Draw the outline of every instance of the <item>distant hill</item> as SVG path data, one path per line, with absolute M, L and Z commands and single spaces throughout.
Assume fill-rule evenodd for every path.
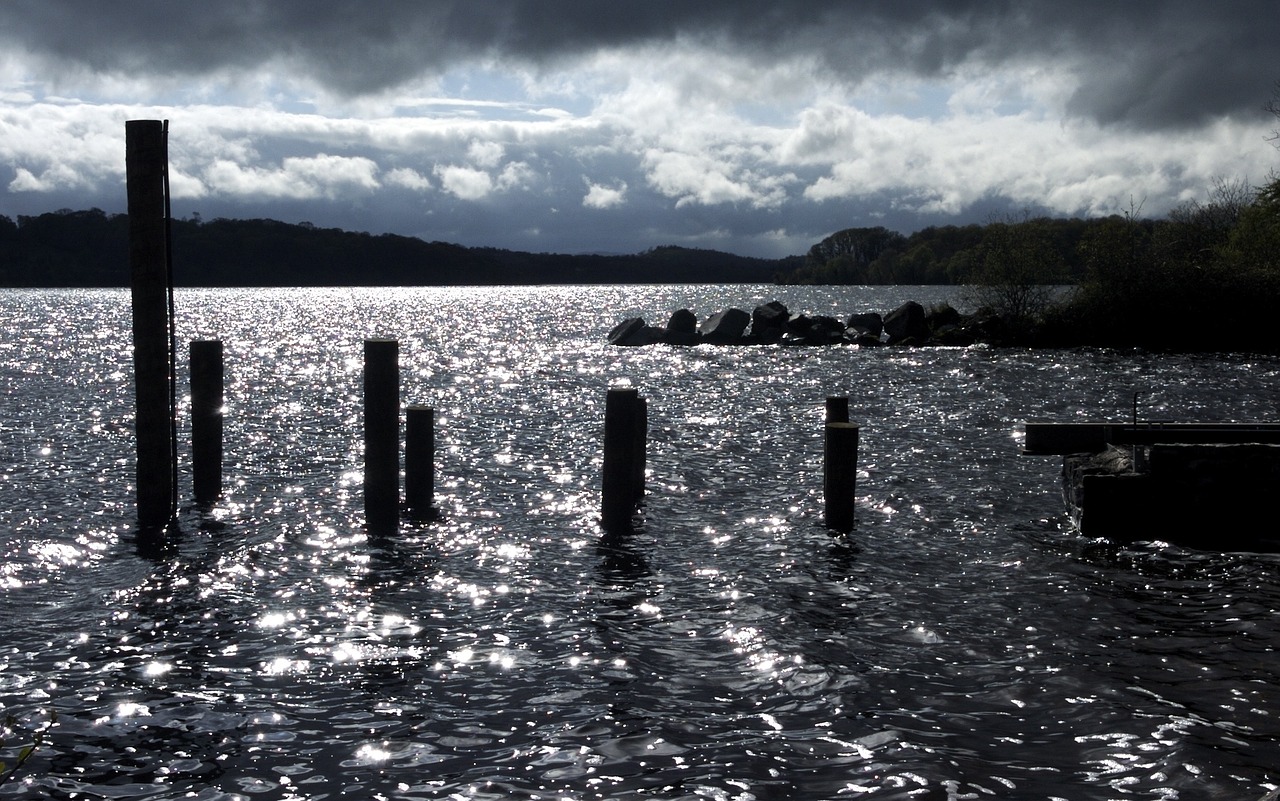
M 390 234 L 374 235 L 263 219 L 237 220 L 219 218 L 210 221 L 174 220 L 171 227 L 175 285 L 184 286 L 390 286 L 669 283 L 769 283 L 803 263 L 799 257 L 780 260 L 750 258 L 716 251 L 667 246 L 632 255 L 574 255 L 520 252 L 490 248 L 475 248 Z M 128 215 L 66 209 L 37 216 L 20 216 L 16 221 L 0 215 L 0 287 L 109 287 L 129 285 Z

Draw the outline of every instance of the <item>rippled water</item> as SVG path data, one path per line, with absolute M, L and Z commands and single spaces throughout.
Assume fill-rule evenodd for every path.
M 1280 691 L 1276 690 L 1280 557 L 1183 551 L 1158 543 L 1099 551 L 1071 532 L 1060 510 L 1057 460 L 1018 455 L 1017 421 L 1127 418 L 1135 388 L 1150 418 L 1218 420 L 1275 419 L 1280 359 L 1245 356 L 1164 357 L 1137 353 L 971 349 L 608 348 L 603 335 L 624 315 L 659 320 L 686 304 L 701 314 L 778 298 L 797 311 L 845 313 L 946 298 L 945 288 L 593 287 L 493 289 L 179 291 L 180 339 L 222 338 L 228 360 L 227 497 L 209 516 L 184 509 L 181 534 L 167 554 L 140 547 L 133 533 L 132 394 L 127 292 L 27 291 L 0 294 L 9 333 L 0 346 L 0 703 L 5 714 L 1 795 L 60 798 L 497 798 L 1258 799 L 1280 783 Z M 365 536 L 360 491 L 361 341 L 376 335 L 400 339 L 403 401 L 436 407 L 441 521 L 380 539 Z M 603 538 L 596 525 L 604 391 L 628 379 L 650 402 L 649 489 L 642 528 L 631 536 Z M 821 527 L 821 423 L 825 396 L 846 393 L 862 432 L 857 530 L 834 539 Z

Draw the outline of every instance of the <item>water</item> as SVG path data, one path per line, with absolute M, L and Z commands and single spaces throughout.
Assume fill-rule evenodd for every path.
M 493 289 L 179 291 L 180 339 L 223 338 L 228 355 L 227 499 L 207 516 L 184 508 L 181 534 L 167 554 L 140 547 L 134 534 L 128 293 L 116 291 L 11 291 L 0 295 L 9 334 L 0 345 L 0 700 L 6 719 L 0 757 L 11 770 L 0 797 L 193 799 L 494 798 L 1258 799 L 1280 784 L 1280 691 L 1276 688 L 1280 557 L 1183 551 L 1158 542 L 1098 551 L 1071 531 L 1060 508 L 1057 459 L 1018 455 L 1018 420 L 1127 419 L 1135 388 L 1150 419 L 1274 419 L 1280 359 L 1248 356 L 1156 356 L 1132 352 L 953 349 L 608 348 L 603 336 L 621 318 L 639 313 L 656 322 L 681 305 L 700 313 L 778 299 L 797 311 L 846 313 L 947 298 L 946 288 L 564 287 Z M 363 532 L 359 472 L 361 340 L 378 335 L 400 338 L 404 401 L 437 407 L 441 521 L 372 540 Z M 596 527 L 604 390 L 629 379 L 650 401 L 649 490 L 643 527 L 632 535 L 605 539 Z M 822 399 L 845 393 L 862 428 L 857 531 L 835 539 L 820 526 Z M 37 748 L 16 771 L 21 748 Z

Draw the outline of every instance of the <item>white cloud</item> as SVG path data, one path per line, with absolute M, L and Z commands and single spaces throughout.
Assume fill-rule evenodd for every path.
M 493 189 L 493 180 L 487 172 L 469 167 L 454 165 L 436 167 L 436 173 L 440 180 L 444 190 L 463 200 L 481 200 L 488 196 Z
M 48 191 L 57 186 L 57 181 L 48 176 L 48 171 L 40 176 L 35 175 L 25 167 L 18 167 L 16 171 L 16 176 L 8 185 L 9 190 L 15 192 L 35 192 Z
M 228 194 L 256 197 L 301 199 L 334 198 L 354 192 L 370 192 L 378 187 L 376 162 L 366 158 L 333 156 L 322 154 L 314 157 L 293 157 L 284 159 L 279 168 L 245 166 L 226 160 L 215 161 L 205 170 L 204 181 L 212 191 Z
M 476 166 L 486 168 L 493 168 L 500 164 L 505 154 L 505 149 L 501 142 L 474 140 L 469 145 L 467 151 L 467 157 Z
M 786 200 L 786 185 L 791 179 L 791 175 L 772 175 L 746 168 L 730 159 L 720 159 L 708 154 L 677 152 L 650 149 L 644 154 L 642 162 L 646 168 L 649 183 L 662 194 L 677 199 L 677 207 L 695 203 L 705 205 L 741 203 L 756 207 L 776 207 Z
M 432 184 L 428 178 L 413 168 L 396 168 L 386 172 L 385 181 L 388 185 L 399 186 L 416 191 L 425 191 L 432 188 Z
M 1228 118 L 1176 130 L 1124 130 L 1067 113 L 1081 83 L 1078 74 L 1056 62 L 967 63 L 925 79 L 880 69 L 857 81 L 832 81 L 811 58 L 737 56 L 692 38 L 624 49 L 604 48 L 533 71 L 490 75 L 506 95 L 475 96 L 479 82 L 451 85 L 475 65 L 408 81 L 392 91 L 343 98 L 287 74 L 284 62 L 227 95 L 228 76 L 216 72 L 190 82 L 110 79 L 60 85 L 61 100 L 11 56 L 0 56 L 0 184 L 12 209 L 93 205 L 123 211 L 124 120 L 169 117 L 174 197 L 205 200 L 229 217 L 242 201 L 254 216 L 270 215 L 269 200 L 307 201 L 324 210 L 307 218 L 363 230 L 413 216 L 414 234 L 512 246 L 518 242 L 485 242 L 483 237 L 537 230 L 544 249 L 581 250 L 595 210 L 625 208 L 636 220 L 627 234 L 656 243 L 705 240 L 771 254 L 816 233 L 887 218 L 900 228 L 926 216 L 967 222 L 975 205 L 1000 200 L 1066 214 L 1103 214 L 1125 207 L 1132 195 L 1153 215 L 1205 190 L 1218 175 L 1265 180 L 1276 156 L 1263 140 L 1269 121 Z M 471 215 L 449 215 L 460 202 L 484 201 L 523 217 L 522 225 L 501 228 Z M 479 229 L 424 230 L 426 222 L 463 219 Z M 146 98 L 153 106 L 109 102 L 114 95 Z M 341 214 L 366 213 L 346 224 Z M 420 194 L 405 205 L 405 190 Z
M 595 183 L 587 180 L 588 190 L 582 202 L 583 206 L 595 209 L 607 209 L 619 206 L 624 203 L 628 184 L 624 181 L 613 187 Z
M 511 162 L 503 168 L 496 181 L 496 186 L 504 191 L 509 190 L 526 188 L 536 179 L 536 174 L 528 164 L 523 162 Z

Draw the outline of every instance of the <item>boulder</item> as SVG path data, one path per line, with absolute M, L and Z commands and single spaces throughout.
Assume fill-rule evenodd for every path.
M 878 340 L 884 329 L 883 317 L 879 313 L 871 312 L 851 315 L 848 319 L 846 326 L 849 331 L 858 337 L 869 336 Z
M 648 327 L 642 317 L 624 319 L 613 328 L 608 335 L 607 340 L 611 345 L 620 346 L 632 346 L 642 344 L 638 341 L 639 333 Z
M 784 331 L 790 317 L 788 309 L 781 303 L 776 300 L 759 306 L 753 310 L 751 318 L 751 334 L 756 337 L 772 337 L 775 330 L 779 332 Z
M 931 344 L 947 346 L 955 346 L 966 347 L 975 344 L 976 339 L 972 332 L 956 324 L 945 324 L 934 328 L 930 341 Z
M 679 309 L 671 314 L 667 326 L 667 330 L 674 334 L 696 334 L 698 323 L 696 316 L 693 312 L 688 309 Z
M 665 344 L 676 346 L 692 346 L 701 344 L 702 340 L 702 335 L 695 330 L 691 331 L 673 330 L 669 325 L 661 341 Z
M 612 329 L 608 336 L 608 343 L 617 346 L 631 347 L 646 346 L 665 341 L 668 329 L 647 325 L 641 317 L 625 319 Z
M 874 336 L 867 334 L 856 334 L 852 333 L 846 336 L 846 341 L 852 344 L 860 346 L 873 347 L 880 346 L 885 344 L 878 335 Z
M 703 341 L 713 344 L 738 344 L 743 342 L 745 332 L 751 321 L 751 315 L 742 309 L 730 308 L 712 315 L 702 325 L 700 329 Z
M 750 344 L 765 345 L 772 345 L 777 344 L 783 341 L 786 334 L 785 328 L 780 327 L 764 329 L 758 333 L 754 331 L 746 338 L 746 342 Z
M 935 332 L 945 326 L 961 326 L 962 318 L 959 312 L 949 304 L 944 302 L 932 308 L 926 315 L 926 325 Z
M 844 342 L 845 327 L 842 322 L 830 316 L 820 315 L 810 317 L 802 315 L 793 319 L 788 326 L 790 335 L 788 344 L 807 345 L 825 345 L 838 344 Z
M 929 336 L 929 330 L 925 320 L 925 312 L 923 306 L 915 301 L 908 301 L 884 317 L 884 329 L 888 336 L 888 344 L 916 344 L 924 342 Z

